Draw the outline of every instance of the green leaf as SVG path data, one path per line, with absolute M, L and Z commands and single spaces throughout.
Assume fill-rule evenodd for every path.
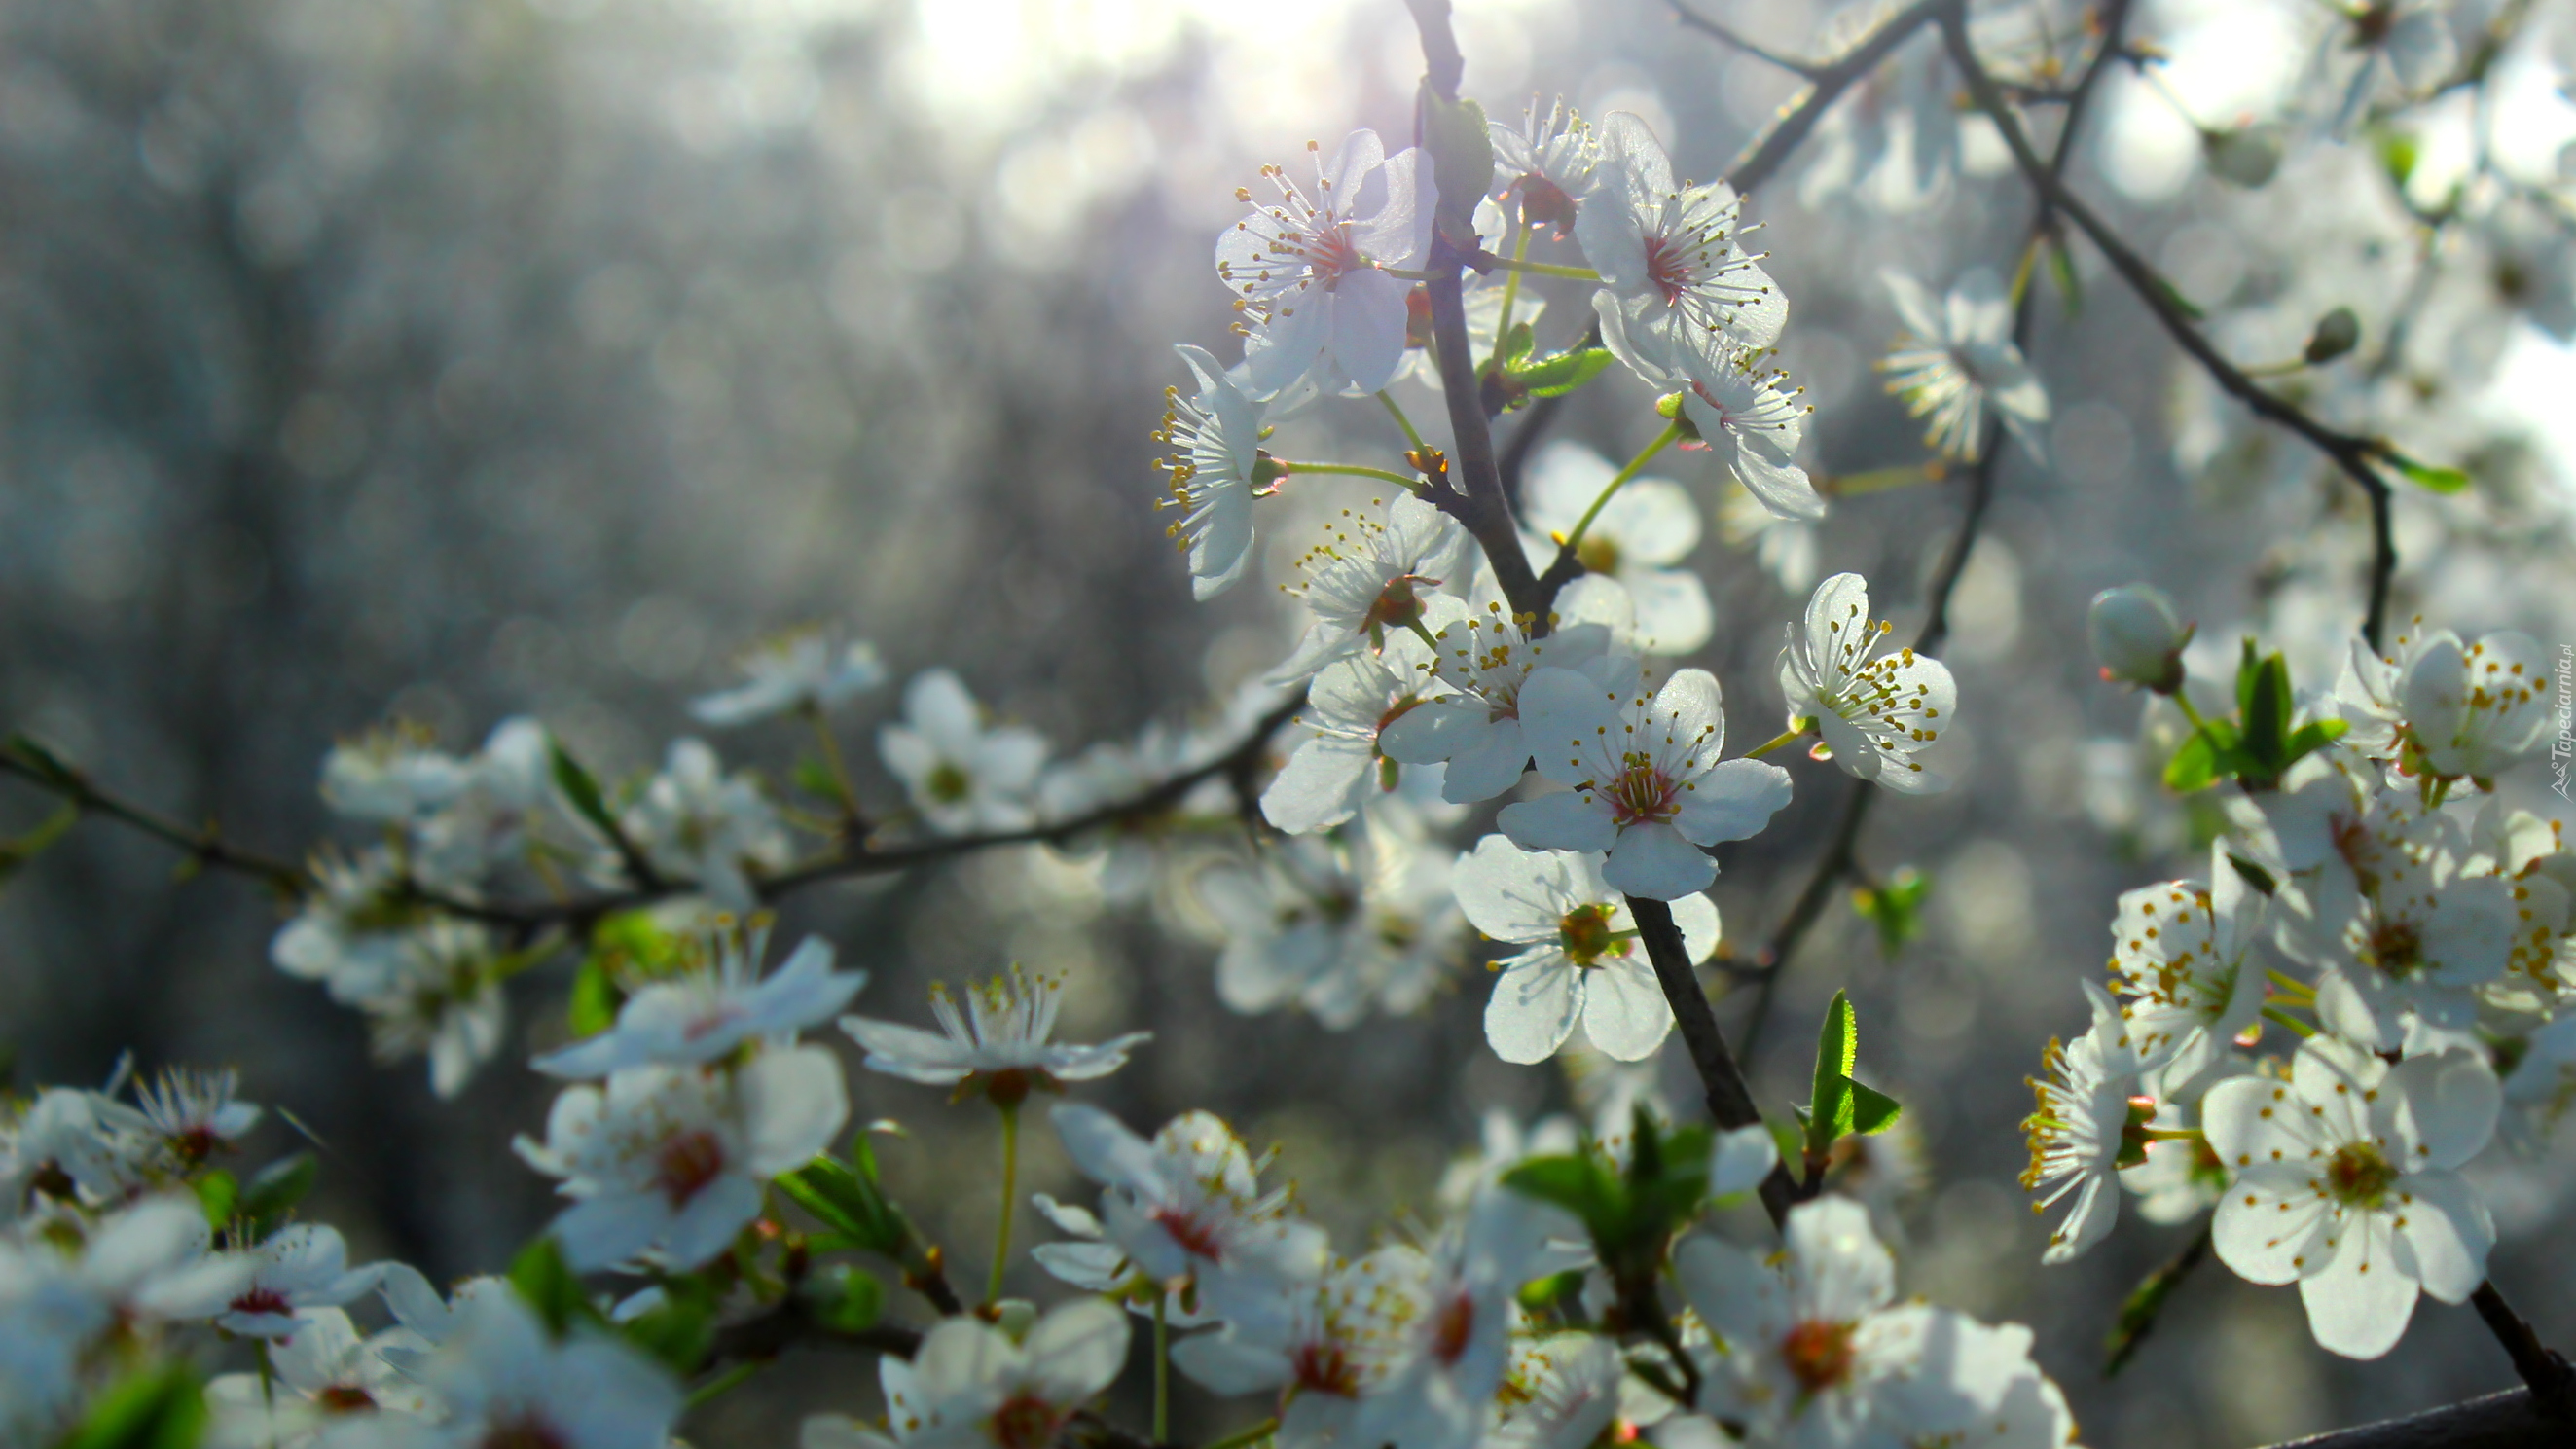
M 230 1172 L 222 1169 L 211 1169 L 191 1182 L 191 1187 L 204 1209 L 210 1225 L 219 1231 L 228 1224 L 234 1215 L 240 1195 L 239 1182 Z
M 860 1333 L 876 1324 L 882 1309 L 884 1290 L 876 1278 L 850 1264 L 837 1264 L 808 1278 L 800 1289 L 808 1301 L 810 1315 L 822 1326 L 843 1333 Z
M 1584 1223 L 1596 1240 L 1620 1238 L 1626 1226 L 1626 1196 L 1622 1183 L 1588 1153 L 1529 1158 L 1503 1175 L 1501 1185 L 1526 1196 L 1564 1208 Z
M 2432 466 L 2399 454 L 2387 453 L 2386 457 L 2409 481 L 2437 494 L 2456 494 L 2468 488 L 2473 480 L 2464 470 Z
M 2346 733 L 2349 727 L 2348 721 L 2339 718 L 2315 721 L 2301 727 L 2289 737 L 2284 768 L 2310 753 L 2326 747 Z
M 2414 135 L 2390 128 L 2381 132 L 2377 138 L 2376 152 L 2383 168 L 2394 185 L 2401 190 L 2406 187 L 2420 159 L 2420 147 Z
M 2165 768 L 2163 782 L 2168 789 L 2180 794 L 2190 794 L 2213 785 L 2220 775 L 2218 754 L 2207 730 L 2194 730 L 2177 750 Z
M 250 1220 L 262 1234 L 283 1220 L 308 1194 L 318 1178 L 318 1161 L 311 1152 L 298 1152 L 274 1162 L 259 1171 L 240 1191 L 237 1214 Z
M 600 956 L 595 953 L 586 957 L 577 970 L 569 992 L 566 1009 L 568 1029 L 577 1038 L 589 1038 L 612 1028 L 622 1000 L 622 994 L 611 980 Z
M 617 1326 L 620 1334 L 680 1375 L 690 1375 L 703 1363 L 714 1336 L 714 1298 L 694 1277 L 663 1283 L 665 1298 L 661 1304 Z
M 2081 284 L 2073 262 L 2071 251 L 2062 238 L 2051 237 L 2047 252 L 2051 276 L 2061 294 L 2067 314 L 2071 319 L 2081 313 L 2083 298 Z
M 1838 990 L 1827 1010 L 1820 1028 L 1807 1121 L 1806 1146 L 1810 1154 L 1821 1156 L 1835 1140 L 1850 1130 L 1853 1120 L 1852 1085 L 1849 1074 L 1857 1060 L 1857 1036 L 1855 1015 L 1845 992 Z
M 1534 1314 L 1543 1314 L 1561 1304 L 1570 1304 L 1579 1314 L 1581 1294 L 1587 1277 L 1581 1270 L 1570 1270 L 1533 1280 L 1522 1286 L 1516 1297 L 1522 1309 Z
M 1602 373 L 1613 359 L 1613 355 L 1604 348 L 1588 348 L 1553 355 L 1533 362 L 1509 362 L 1504 372 L 1516 389 L 1535 397 L 1550 397 L 1573 391 Z
M 818 757 L 802 756 L 796 761 L 792 774 L 793 783 L 805 793 L 838 803 L 839 788 L 828 767 Z
M 912 1235 L 909 1221 L 878 1187 L 871 1172 L 865 1175 L 827 1155 L 775 1180 L 777 1185 L 801 1207 L 825 1225 L 866 1250 L 900 1260 Z
M 1862 1135 L 1874 1135 L 1890 1128 L 1899 1120 L 1902 1111 L 1901 1104 L 1894 1099 L 1855 1081 L 1851 1085 L 1853 1104 L 1853 1130 Z
M 2182 316 L 2193 321 L 2206 321 L 2206 312 L 2188 299 L 2169 281 L 2159 276 L 2154 279 L 2155 291 L 2171 308 Z
M 202 1386 L 193 1370 L 183 1363 L 144 1367 L 110 1387 L 95 1400 L 89 1412 L 60 1444 L 60 1449 L 193 1449 L 203 1437 L 208 1418 Z
M 1534 332 L 1526 320 L 1516 321 L 1504 338 L 1501 350 L 1502 360 L 1507 369 L 1530 355 L 1534 347 Z
M 2268 896 L 2275 893 L 2278 883 L 2269 871 L 2243 857 L 2230 853 L 2228 859 L 2233 870 L 2259 893 Z
M 548 742 L 554 781 L 567 802 L 583 819 L 614 837 L 617 828 L 597 781 L 561 744 L 550 737 Z
M 1875 925 L 1884 955 L 1892 958 L 1908 943 L 1920 936 L 1922 925 L 1922 907 L 1928 895 L 1929 878 L 1908 865 L 1897 870 L 1881 885 L 1856 887 L 1852 894 L 1855 909 Z
M 2254 687 L 2244 709 L 2240 750 L 2250 763 L 2265 776 L 2275 779 L 2287 763 L 2286 753 L 2294 702 L 2285 658 L 2277 652 L 2265 658 L 2254 676 Z
M 1419 97 L 1422 143 L 1432 159 L 1438 197 L 1438 216 L 1450 225 L 1449 235 L 1462 239 L 1471 230 L 1475 205 L 1491 188 L 1494 166 L 1491 135 L 1482 107 L 1472 99 L 1444 100 L 1424 85 Z
M 62 838 L 81 817 L 81 809 L 76 805 L 66 801 L 34 828 L 14 839 L 0 840 L 0 885 L 4 885 L 21 869 Z
M 553 1336 L 561 1339 L 576 1323 L 600 1324 L 601 1318 L 562 1256 L 558 1243 L 550 1236 L 540 1236 L 523 1249 L 512 1262 L 508 1277 L 514 1289 L 533 1308 Z

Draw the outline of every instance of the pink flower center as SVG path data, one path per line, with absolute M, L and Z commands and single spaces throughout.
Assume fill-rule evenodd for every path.
M 1292 1355 L 1292 1366 L 1298 1388 L 1346 1398 L 1357 1398 L 1359 1393 L 1359 1374 L 1346 1349 L 1337 1342 L 1301 1344 Z
M 1223 1257 L 1223 1245 L 1212 1225 L 1202 1223 L 1185 1211 L 1169 1207 L 1157 1207 L 1149 1216 L 1189 1255 L 1213 1262 Z
M 288 1314 L 292 1312 L 292 1306 L 284 1296 L 274 1289 L 266 1287 L 255 1287 L 231 1301 L 229 1306 L 232 1312 L 245 1315 Z
M 1650 763 L 1638 761 L 1630 764 L 1599 792 L 1610 805 L 1619 826 L 1671 820 L 1678 813 L 1680 788 L 1670 777 Z
M 1475 1323 L 1475 1305 L 1467 1293 L 1461 1292 L 1440 1309 L 1434 1328 L 1431 1350 L 1434 1356 L 1443 1363 L 1455 1363 L 1466 1351 Z
M 1307 265 L 1314 282 L 1326 289 L 1332 288 L 1343 275 L 1370 269 L 1370 265 L 1351 239 L 1349 223 L 1329 220 L 1329 212 L 1318 216 L 1311 228 L 1302 234 L 1283 238 L 1283 245 Z
M 1694 273 L 1691 251 L 1670 236 L 1651 236 L 1645 239 L 1644 250 L 1647 277 L 1668 306 L 1678 305 L 1690 288 Z
M 675 1209 L 683 1207 L 721 1175 L 725 1165 L 725 1150 L 712 1132 L 701 1130 L 676 1135 L 663 1144 L 657 1156 L 654 1185 L 668 1197 Z
M 1010 1399 L 993 1414 L 989 1422 L 993 1441 L 1001 1449 L 1043 1449 L 1052 1441 L 1062 1419 L 1055 1407 L 1032 1395 L 1024 1393 Z
M 1806 1392 L 1812 1394 L 1846 1381 L 1854 1366 L 1853 1326 L 1849 1324 L 1812 1320 L 1798 1324 L 1781 1340 L 1780 1351 L 1786 1367 Z

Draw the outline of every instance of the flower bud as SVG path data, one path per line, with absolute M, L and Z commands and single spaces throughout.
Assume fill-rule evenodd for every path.
M 2105 680 L 2126 682 L 2169 695 L 2183 686 L 2185 673 L 2180 656 L 2193 634 L 2193 627 L 2179 622 L 2169 598 L 2151 586 L 2140 584 L 2105 590 L 2092 599 L 2087 622 L 2088 637 Z

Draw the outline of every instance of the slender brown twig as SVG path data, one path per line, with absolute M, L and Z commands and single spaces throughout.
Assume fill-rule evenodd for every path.
M 1731 1130 L 1760 1124 L 1763 1119 L 1736 1057 L 1729 1048 L 1691 963 L 1685 943 L 1666 901 L 1630 895 L 1630 911 L 1691 1060 L 1703 1084 L 1705 1101 L 1717 1125 Z M 1760 1196 L 1775 1225 L 1783 1227 L 1796 1193 L 1785 1164 L 1779 1162 L 1761 1185 Z
M 1830 61 L 1816 63 L 1806 73 L 1811 84 L 1776 116 L 1768 129 L 1747 146 L 1727 170 L 1727 181 L 1739 192 L 1750 192 L 1762 184 L 1788 160 L 1844 91 L 1874 70 L 1885 58 L 1935 16 L 1946 0 L 1920 0 L 1884 20 L 1877 28 Z

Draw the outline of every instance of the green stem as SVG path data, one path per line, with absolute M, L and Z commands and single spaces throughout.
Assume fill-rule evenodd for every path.
M 1426 449 L 1423 439 L 1404 411 L 1387 390 L 1380 389 L 1375 395 L 1405 435 L 1412 450 L 1418 453 Z
M 699 1407 L 719 1397 L 756 1375 L 765 1364 L 756 1360 L 739 1363 L 688 1394 L 683 1407 L 690 1409 Z
M 1420 491 L 1424 482 L 1418 477 L 1362 465 L 1295 461 L 1281 464 L 1290 476 L 1302 473 L 1329 474 L 1362 477 L 1394 483 L 1413 491 Z
M 1491 365 L 1498 370 L 1503 366 L 1508 340 L 1512 327 L 1521 273 L 1516 269 L 1508 272 L 1504 288 Z M 1532 229 L 1524 217 L 1516 229 L 1512 258 L 1515 264 L 1524 261 Z
M 1154 1312 L 1154 1400 L 1152 1422 L 1153 1441 L 1159 1445 L 1168 1441 L 1169 1377 L 1169 1341 L 1167 1315 L 1169 1293 L 1157 1285 Z
M 1244 1449 L 1274 1435 L 1279 1427 L 1279 1420 L 1275 1417 L 1265 1419 L 1246 1429 L 1224 1437 L 1207 1445 L 1204 1449 Z
M 1847 497 L 1911 486 L 1934 480 L 1947 474 L 1919 465 L 1905 465 L 1865 471 L 1833 478 L 1822 485 L 1824 491 L 1835 497 Z
M 1590 268 L 1558 264 L 1530 262 L 1516 256 L 1512 258 L 1493 258 L 1493 264 L 1512 273 L 1523 273 L 1597 283 L 1602 280 L 1598 272 Z
M 2177 688 L 2170 696 L 2196 731 L 2205 731 L 2209 728 L 2208 722 L 2191 702 L 2183 689 Z
M 846 823 L 854 827 L 863 819 L 843 756 L 825 713 L 819 703 L 809 700 L 801 708 L 816 736 L 825 768 L 832 783 Z
M 1009 1253 L 1016 1202 L 1016 1168 L 1019 1110 L 1017 1103 L 998 1107 L 1002 1124 L 1002 1155 L 1001 1198 L 995 1249 L 989 1275 L 985 1302 L 988 1306 L 1000 1301 Z
M 1792 728 L 1756 747 L 1740 758 L 1755 759 L 1802 738 L 1815 724 L 1811 718 L 1801 717 Z
M 2267 1006 L 2261 1009 L 2261 1017 L 2291 1031 L 2303 1039 L 2313 1037 L 2316 1033 L 2315 1027 L 2297 1020 L 2278 1008 Z
M 1563 541 L 1561 551 L 1569 556 L 1577 551 L 1588 529 L 1612 497 L 1663 449 L 1682 436 L 1682 424 L 1675 422 L 1670 424 L 1605 485 Z

